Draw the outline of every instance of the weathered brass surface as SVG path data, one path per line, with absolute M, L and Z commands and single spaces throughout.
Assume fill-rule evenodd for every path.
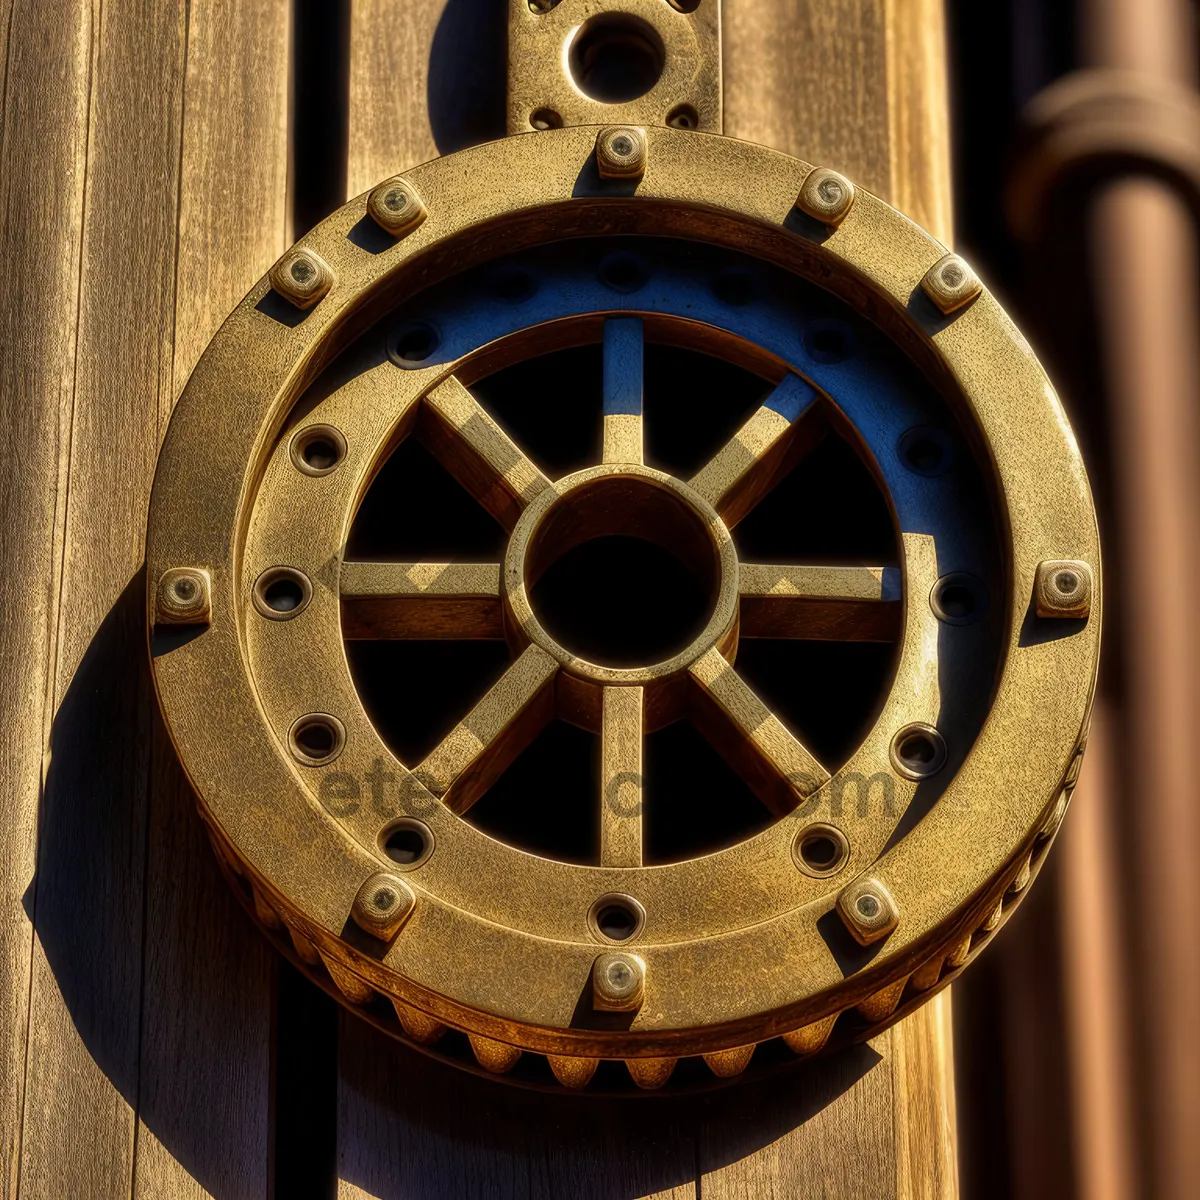
M 147 544 L 148 579 L 185 567 L 211 576 L 211 623 L 181 638 L 150 613 L 155 681 L 167 722 L 223 862 L 310 971 L 390 1032 L 427 1046 L 448 1026 L 464 1031 L 482 1068 L 503 1074 L 528 1050 L 547 1056 L 559 1082 L 582 1087 L 600 1059 L 624 1059 L 639 1087 L 663 1086 L 680 1056 L 702 1056 L 718 1078 L 745 1068 L 756 1044 L 780 1037 L 798 1054 L 871 1034 L 943 985 L 972 957 L 1022 892 L 1063 815 L 1085 739 L 1100 636 L 1099 545 L 1086 477 L 1060 404 L 1023 338 L 970 272 L 945 274 L 946 248 L 861 187 L 835 226 L 797 208 L 812 167 L 764 148 L 698 133 L 646 126 L 641 178 L 603 178 L 594 170 L 600 129 L 575 127 L 512 138 L 424 164 L 402 180 L 425 216 L 396 239 L 365 238 L 369 196 L 351 201 L 301 240 L 302 251 L 329 269 L 330 288 L 305 311 L 275 271 L 249 292 L 202 357 L 175 412 L 156 475 Z M 341 350 L 420 291 L 503 255 L 616 234 L 692 241 L 836 295 L 922 371 L 937 405 L 912 404 L 866 361 L 842 365 L 822 340 L 829 318 L 790 325 L 716 304 L 672 310 L 666 285 L 542 310 L 413 362 L 396 353 L 344 381 L 308 391 Z M 632 529 L 668 547 L 710 585 L 710 619 L 694 642 L 666 661 L 619 668 L 585 660 L 546 633 L 528 594 L 540 571 L 579 540 Z M 852 442 L 887 490 L 897 526 L 898 567 L 740 562 L 731 530 L 829 431 Z M 422 763 L 400 763 L 371 725 L 347 667 L 343 637 L 504 638 L 510 668 Z M 896 677 L 864 742 L 841 764 L 823 764 L 737 673 L 738 639 L 758 636 L 896 641 Z M 416 436 L 510 534 L 503 563 L 347 563 L 344 548 L 355 510 L 388 451 Z M 600 862 L 587 867 L 534 856 L 488 836 L 462 816 L 540 729 L 557 716 L 601 735 Z M 642 865 L 640 735 L 675 719 L 693 720 L 778 818 L 762 833 L 699 859 Z M 776 387 L 710 463 L 686 481 L 644 464 L 640 396 L 642 339 L 700 347 L 751 367 Z M 588 340 L 606 349 L 602 463 L 550 480 L 471 395 L 472 384 L 502 364 Z M 1087 618 L 1043 618 L 1035 592 L 1040 563 L 1080 562 L 1093 578 Z M 639 1005 L 616 1014 L 595 999 L 597 961 L 620 953 L 643 973 Z M 379 872 L 402 874 L 393 890 L 408 919 L 393 929 L 372 899 Z M 383 846 L 402 823 L 420 847 L 401 864 Z M 910 437 L 944 411 L 944 439 Z M 983 520 L 969 518 L 968 485 L 987 497 Z M 365 783 L 379 762 L 394 785 L 385 795 Z M 602 915 L 615 907 L 629 921 L 618 940 Z M 946 452 L 940 471 L 913 447 Z

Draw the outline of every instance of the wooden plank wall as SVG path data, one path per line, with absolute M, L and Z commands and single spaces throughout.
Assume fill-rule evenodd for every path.
M 934 1200 L 957 1195 L 949 994 L 944 995 L 870 1044 L 781 1081 L 741 1085 L 700 1101 L 649 1098 L 618 1107 L 582 1097 L 546 1097 L 471 1078 L 447 1081 L 444 1072 L 347 1015 L 340 1017 L 338 1139 L 340 1200 L 411 1200 L 453 1195 L 508 1197 L 697 1197 L 746 1200 L 764 1196 Z M 723 0 L 726 131 L 831 166 L 899 204 L 947 241 L 950 237 L 949 144 L 941 5 L 934 0 Z M 441 29 L 461 20 L 455 0 L 412 9 L 374 0 L 351 8 L 349 190 L 353 195 L 395 172 L 460 145 L 444 136 L 426 97 L 442 94 L 426 67 Z M 462 40 L 459 50 L 472 65 L 461 74 L 489 76 L 488 45 Z
M 0 0 L 0 404 L 6 469 L 0 477 L 0 641 L 4 808 L 0 832 L 0 1197 L 263 1197 L 272 1194 L 273 958 L 229 894 L 205 845 L 188 790 L 157 718 L 142 645 L 141 541 L 154 459 L 171 406 L 217 323 L 287 244 L 290 0 L 57 0 Z M 639 1100 L 626 1105 L 526 1094 L 452 1073 L 342 1017 L 337 1109 L 340 1192 L 345 1197 L 636 1195 L 941 1197 L 955 1195 L 948 1000 L 936 1002 L 871 1044 L 783 1081 L 730 1089 L 702 1101 Z M 933 0 L 725 0 L 727 130 L 840 168 L 949 235 L 940 9 Z M 350 191 L 487 131 L 503 0 L 453 0 L 424 4 L 360 0 L 351 7 Z M 454 72 L 458 49 L 493 57 L 481 73 Z
M 0 930 L 0 1194 L 6 1197 L 268 1196 L 273 960 L 216 871 L 177 763 L 156 719 L 145 656 L 142 545 L 153 463 L 172 403 L 218 322 L 285 246 L 289 8 L 287 0 L 156 3 L 11 0 L 5 11 L 1 253 L 8 268 L 0 295 L 0 396 L 5 444 L 2 595 L 4 774 Z

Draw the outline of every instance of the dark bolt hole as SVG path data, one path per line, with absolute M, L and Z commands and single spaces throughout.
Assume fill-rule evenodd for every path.
M 267 606 L 277 612 L 291 612 L 302 605 L 304 597 L 304 592 L 299 582 L 289 577 L 281 577 L 267 584 L 263 592 L 263 598 Z
M 840 858 L 840 848 L 838 842 L 830 835 L 818 834 L 804 838 L 800 850 L 803 861 L 813 870 L 825 870 L 833 866 Z
M 614 903 L 603 906 L 596 915 L 596 924 L 601 933 L 610 940 L 623 941 L 631 937 L 637 929 L 638 923 L 637 914 L 625 905 Z
M 569 54 L 570 72 L 579 88 L 592 99 L 605 103 L 624 103 L 645 95 L 658 82 L 665 60 L 664 48 L 658 35 L 650 25 L 638 18 L 623 14 L 601 14 L 586 22 L 572 43 Z
M 976 598 L 971 588 L 962 584 L 951 584 L 940 590 L 938 599 L 940 606 L 945 615 L 954 620 L 960 620 L 970 617 L 976 610 Z
M 719 301 L 732 307 L 741 307 L 750 303 L 756 298 L 757 290 L 755 279 L 749 272 L 737 269 L 730 269 L 716 276 L 711 285 L 714 294 Z
M 682 104 L 672 110 L 667 117 L 667 124 L 672 127 L 689 130 L 697 128 L 699 124 L 699 116 L 697 111 L 692 105 Z
M 935 762 L 938 756 L 938 749 L 932 738 L 926 733 L 913 733 L 904 738 L 898 748 L 898 754 L 902 761 L 914 769 L 920 769 L 926 767 Z
M 394 905 L 396 900 L 395 894 L 391 889 L 384 888 L 376 891 L 374 895 L 374 902 L 377 908 L 383 911 L 387 911 Z
M 498 271 L 493 279 L 493 292 L 497 298 L 507 303 L 518 304 L 529 300 L 538 290 L 537 282 L 529 272 L 521 268 L 509 266 Z
M 952 443 L 944 431 L 935 427 L 915 427 L 905 432 L 899 440 L 898 451 L 900 459 L 907 468 L 917 474 L 932 477 L 944 473 L 950 464 L 952 456 Z
M 432 326 L 422 323 L 417 323 L 406 327 L 397 334 L 395 342 L 395 352 L 398 357 L 406 362 L 422 362 L 429 358 L 439 345 L 441 337 Z
M 807 354 L 815 361 L 826 363 L 838 363 L 849 357 L 853 351 L 853 337 L 849 327 L 840 321 L 833 319 L 827 319 L 814 322 L 806 329 L 804 336 L 804 344 Z
M 940 465 L 944 456 L 943 447 L 931 438 L 917 438 L 907 446 L 907 459 L 910 465 L 920 472 L 931 472 L 936 470 Z
M 561 128 L 563 124 L 562 116 L 551 108 L 541 108 L 534 111 L 530 117 L 530 126 L 535 130 L 542 131 Z
M 319 759 L 328 756 L 335 748 L 337 737 L 335 730 L 324 721 L 313 721 L 296 730 L 295 741 L 299 749 L 310 758 Z
M 601 261 L 598 271 L 599 277 L 604 284 L 616 291 L 627 294 L 637 291 L 645 285 L 649 278 L 649 268 L 640 256 L 630 251 L 617 251 L 607 256 Z
M 318 437 L 307 443 L 302 450 L 303 461 L 314 470 L 326 470 L 331 468 L 338 462 L 339 456 L 338 448 L 329 440 Z
M 391 860 L 400 864 L 410 864 L 420 859 L 426 851 L 426 837 L 418 830 L 411 827 L 402 827 L 390 832 L 384 844 L 384 851 Z

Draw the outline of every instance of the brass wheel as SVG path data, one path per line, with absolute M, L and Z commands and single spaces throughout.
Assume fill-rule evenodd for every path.
M 796 1054 L 867 1035 L 946 982 L 989 935 L 1035 869 L 1077 774 L 1099 645 L 1098 544 L 1087 484 L 1059 404 L 1024 342 L 963 264 L 877 199 L 847 186 L 823 225 L 798 205 L 810 167 L 762 149 L 678 130 L 646 130 L 640 180 L 595 173 L 596 130 L 565 129 L 505 141 L 428 164 L 347 205 L 288 253 L 231 317 L 200 363 L 174 418 L 156 481 L 147 550 L 152 581 L 194 570 L 207 605 L 188 623 L 151 600 L 156 687 L 220 854 L 268 927 L 289 934 L 294 952 L 349 1003 L 392 1032 L 455 1059 L 457 1029 L 484 1070 L 506 1074 L 527 1050 L 549 1061 L 515 1070 L 522 1081 L 587 1085 L 600 1060 L 624 1060 L 639 1087 L 663 1086 L 679 1058 L 700 1056 L 716 1079 L 740 1074 L 759 1044 L 780 1038 Z M 538 580 L 581 543 L 620 534 L 662 545 L 700 582 L 704 613 L 669 652 L 626 663 L 580 648 L 538 604 Z M 504 641 L 510 664 L 426 755 L 403 762 L 368 715 L 342 640 Z M 740 553 L 738 528 L 828 439 L 845 444 L 886 496 L 895 556 L 840 565 Z M 350 555 L 355 516 L 396 447 L 417 439 L 505 530 L 506 547 L 490 561 L 378 561 Z M 815 751 L 739 669 L 739 644 L 758 639 L 894 643 L 894 670 L 860 740 L 833 760 Z M 568 861 L 489 837 L 470 811 L 544 727 L 559 718 L 600 737 L 595 860 Z M 643 785 L 643 737 L 682 719 L 693 723 L 768 808 L 770 821 L 709 853 L 645 860 L 643 824 L 656 799 Z M 474 394 L 495 373 L 542 354 L 593 344 L 604 348 L 592 463 L 548 472 Z M 664 470 L 648 448 L 641 370 L 647 348 L 665 345 L 716 356 L 755 374 L 765 393 L 693 471 Z M 407 225 L 376 214 L 378 196 L 404 196 Z M 421 678 L 396 682 L 420 703 Z

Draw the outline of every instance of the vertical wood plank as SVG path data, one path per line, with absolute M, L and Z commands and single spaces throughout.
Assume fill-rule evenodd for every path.
M 5 286 L 0 289 L 0 428 L 6 468 L 0 480 L 0 557 L 5 565 L 0 577 L 0 656 L 7 680 L 0 690 L 0 735 L 3 751 L 3 821 L 0 825 L 0 1196 L 15 1197 L 18 1188 L 28 1045 L 36 855 L 36 829 L 52 694 L 69 430 L 74 381 L 81 219 L 85 174 L 92 35 L 91 4 L 67 4 L 53 7 L 15 1 L 0 8 L 4 24 L 4 81 L 0 155 L 0 261 L 4 262 Z
M 274 955 L 240 910 L 216 864 L 195 811 L 195 803 L 160 721 L 153 724 L 153 764 L 146 872 L 145 976 L 140 1070 L 142 1083 L 134 1195 L 147 1198 L 205 1196 L 267 1199 L 271 1180 L 271 1050 Z M 228 312 L 286 247 L 289 0 L 242 5 L 235 0 L 192 0 L 189 11 L 179 186 L 178 249 L 171 390 L 160 407 L 161 434 L 172 394 L 178 395 L 204 347 Z

